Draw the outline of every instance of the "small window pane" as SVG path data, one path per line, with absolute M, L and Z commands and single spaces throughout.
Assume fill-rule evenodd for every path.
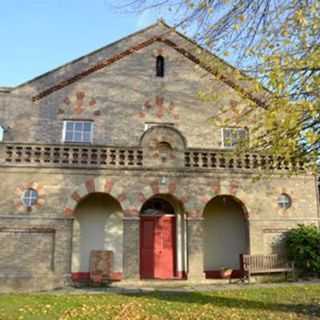
M 82 137 L 81 132 L 76 131 L 75 133 L 74 131 L 74 140 L 77 142 L 81 142 L 81 135 Z
M 67 131 L 65 135 L 65 140 L 68 141 L 72 141 L 72 137 L 73 135 L 71 131 Z
M 291 205 L 291 198 L 286 194 L 281 194 L 278 199 L 278 206 L 283 209 L 288 209 Z
M 84 141 L 86 142 L 90 142 L 91 140 L 91 133 L 89 132 L 84 132 L 83 137 Z
M 30 188 L 25 191 L 23 195 L 22 200 L 25 206 L 29 208 L 36 204 L 38 199 L 38 194 L 36 190 Z
M 82 131 L 80 130 L 82 130 L 83 124 L 82 122 L 76 122 L 74 128 L 76 130 Z
M 87 122 L 83 124 L 84 126 L 83 127 L 84 131 L 91 131 L 92 125 L 92 123 L 89 123 Z
M 73 127 L 74 123 L 72 122 L 67 122 L 66 125 L 66 130 L 73 130 Z
M 223 128 L 223 146 L 226 147 L 234 147 L 238 145 L 240 143 L 247 140 L 248 136 L 248 133 L 246 129 L 242 128 Z

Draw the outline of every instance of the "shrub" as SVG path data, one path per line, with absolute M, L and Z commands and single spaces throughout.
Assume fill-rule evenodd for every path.
M 314 225 L 298 225 L 298 227 L 290 230 L 287 235 L 286 242 L 286 246 L 289 260 L 294 261 L 297 268 L 301 270 L 304 273 L 320 273 L 320 230 Z

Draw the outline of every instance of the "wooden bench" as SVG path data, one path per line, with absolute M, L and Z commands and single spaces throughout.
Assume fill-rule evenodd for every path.
M 294 262 L 289 262 L 285 257 L 275 254 L 270 255 L 241 255 L 243 274 L 244 279 L 246 279 L 250 282 L 251 275 L 256 274 L 260 274 L 279 273 L 284 272 L 287 278 L 288 272 L 292 273 L 293 278 L 295 278 L 294 266 Z

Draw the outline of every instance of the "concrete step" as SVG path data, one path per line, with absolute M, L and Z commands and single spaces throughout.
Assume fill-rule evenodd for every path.
M 123 280 L 119 282 L 113 282 L 108 286 L 115 288 L 184 288 L 202 285 L 204 286 L 211 285 L 226 285 L 230 283 L 227 279 L 206 279 L 202 280 L 196 280 L 198 281 L 192 280 Z M 239 283 L 239 279 L 231 279 L 231 283 Z

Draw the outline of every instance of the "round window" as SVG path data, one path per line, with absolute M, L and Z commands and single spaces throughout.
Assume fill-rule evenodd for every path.
M 28 188 L 24 193 L 22 197 L 23 204 L 27 207 L 29 208 L 36 204 L 38 199 L 38 192 L 35 190 L 31 188 Z
M 278 206 L 281 208 L 286 209 L 290 207 L 292 202 L 290 197 L 286 194 L 281 194 L 278 198 Z

